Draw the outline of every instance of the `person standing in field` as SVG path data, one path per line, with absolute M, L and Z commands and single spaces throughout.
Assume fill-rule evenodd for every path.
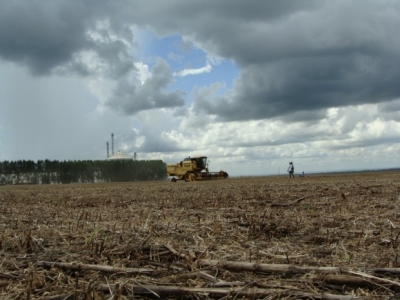
M 292 176 L 294 179 L 294 167 L 293 162 L 289 162 L 289 166 L 287 171 L 288 171 L 290 179 Z

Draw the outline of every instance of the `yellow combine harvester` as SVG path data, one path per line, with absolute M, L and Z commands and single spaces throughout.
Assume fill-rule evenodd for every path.
M 200 156 L 198 157 L 186 158 L 179 163 L 169 164 L 167 166 L 167 177 L 172 177 L 171 181 L 175 182 L 178 180 L 184 180 L 187 182 L 200 180 L 224 179 L 228 178 L 228 174 L 222 170 L 219 172 L 209 172 L 208 167 L 207 160 L 207 156 Z

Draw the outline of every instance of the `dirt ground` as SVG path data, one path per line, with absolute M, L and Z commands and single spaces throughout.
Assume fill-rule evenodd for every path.
M 0 299 L 7 299 L 186 299 L 400 299 L 400 260 L 398 256 L 400 240 L 400 174 L 395 172 L 358 173 L 315 175 L 292 179 L 287 176 L 244 178 L 198 182 L 148 182 L 97 184 L 0 186 Z

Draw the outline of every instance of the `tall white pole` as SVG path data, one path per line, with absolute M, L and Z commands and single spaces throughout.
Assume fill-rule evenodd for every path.
M 112 140 L 112 155 L 114 155 L 114 135 L 112 132 L 111 136 Z

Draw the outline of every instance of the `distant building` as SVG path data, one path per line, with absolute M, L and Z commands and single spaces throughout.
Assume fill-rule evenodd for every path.
M 119 151 L 115 153 L 108 157 L 107 160 L 133 160 L 133 158 L 128 156 L 123 153 Z

